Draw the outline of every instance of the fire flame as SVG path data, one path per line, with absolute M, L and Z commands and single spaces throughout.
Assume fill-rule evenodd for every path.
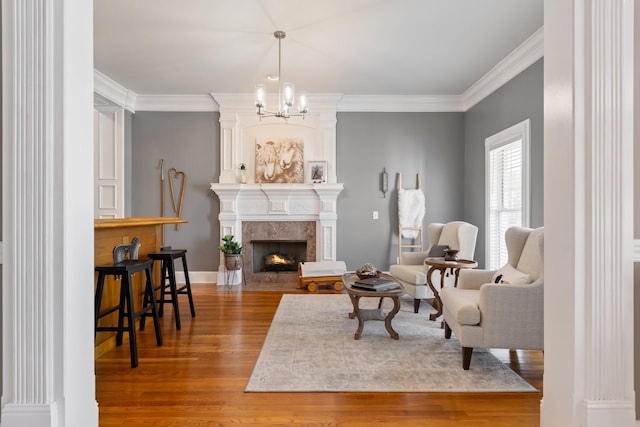
M 283 264 L 287 263 L 287 260 L 281 256 L 276 254 L 275 253 L 272 257 L 271 261 L 275 264 Z
M 268 262 L 272 264 L 290 264 L 294 261 L 285 258 L 278 254 L 271 254 L 269 259 Z

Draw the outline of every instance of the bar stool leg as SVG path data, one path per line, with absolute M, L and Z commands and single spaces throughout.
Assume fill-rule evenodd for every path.
M 163 341 L 161 333 L 159 319 L 157 309 L 157 304 L 155 296 L 155 290 L 153 285 L 152 276 L 151 265 L 145 269 L 146 275 L 146 281 L 145 292 L 149 294 L 150 302 L 150 308 L 151 314 L 153 318 L 156 338 L 157 346 L 163 346 Z M 144 317 L 140 320 L 144 319 Z
M 145 284 L 144 295 L 141 310 L 142 311 L 152 303 L 152 296 L 156 296 L 154 292 L 151 293 L 148 291 L 146 283 Z M 144 331 L 146 324 L 146 317 L 147 316 L 143 315 L 140 317 L 139 328 L 140 331 Z
M 123 275 L 120 279 L 120 293 L 118 313 L 118 329 L 116 335 L 116 346 L 121 346 L 123 341 L 124 322 L 125 314 L 126 316 L 125 307 L 127 290 L 126 279 L 127 275 Z
M 181 326 L 179 308 L 176 282 L 175 273 L 175 269 L 173 260 L 167 262 L 168 266 L 169 274 L 169 284 L 173 307 L 174 311 L 176 330 L 180 330 Z
M 163 317 L 164 309 L 165 296 L 167 283 L 166 283 L 168 275 L 168 268 L 166 260 L 161 260 L 161 281 L 160 288 L 159 313 L 159 317 Z
M 134 306 L 132 297 L 131 274 L 130 274 L 123 275 L 121 280 L 123 281 L 122 288 L 125 295 L 126 304 L 123 308 L 126 306 L 126 315 L 128 323 L 127 327 L 129 334 L 130 347 L 131 365 L 132 369 L 138 367 L 137 343 L 134 316 Z
M 95 319 L 94 328 L 94 338 L 97 336 L 97 332 L 99 316 L 100 312 L 102 297 L 104 286 L 105 275 L 101 272 L 99 272 L 95 298 L 94 301 L 94 315 Z
M 185 288 L 187 292 L 190 307 L 191 315 L 192 317 L 196 317 L 193 299 L 191 289 L 190 282 L 187 265 L 186 258 L 185 254 L 180 258 L 182 259 L 183 271 L 185 278 Z

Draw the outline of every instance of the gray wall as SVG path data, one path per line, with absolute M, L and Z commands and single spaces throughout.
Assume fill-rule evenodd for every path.
M 526 118 L 531 119 L 532 226 L 542 225 L 543 173 L 542 159 L 543 115 L 543 64 L 540 60 L 497 91 L 465 113 L 337 113 L 337 177 L 346 186 L 338 199 L 337 258 L 346 262 L 349 269 L 355 269 L 370 261 L 385 271 L 397 259 L 397 173 L 403 173 L 403 188 L 416 188 L 416 174 L 421 174 L 426 201 L 426 212 L 423 224 L 464 219 L 480 227 L 475 257 L 484 265 L 484 139 Z M 188 177 L 182 217 L 189 221 L 176 232 L 173 227 L 166 226 L 165 243 L 189 249 L 190 269 L 196 271 L 214 271 L 218 269 L 219 201 L 208 188 L 210 182 L 217 182 L 219 174 L 219 113 L 167 112 L 136 112 L 131 118 L 131 216 L 158 216 L 160 212 L 160 159 L 165 158 L 165 171 L 172 167 L 185 171 Z M 383 198 L 380 189 L 380 175 L 384 167 L 389 174 L 389 192 Z M 173 215 L 168 178 L 165 182 L 165 216 Z M 372 211 L 379 211 L 379 220 L 372 220 Z
M 531 171 L 531 207 L 530 226 L 535 227 L 543 226 L 543 59 L 541 59 L 493 93 L 467 111 L 465 115 L 464 193 L 464 218 L 479 227 L 476 255 L 480 269 L 484 266 L 485 256 L 485 139 L 509 127 L 526 119 L 531 119 L 530 163 Z
M 186 175 L 186 181 L 182 218 L 188 220 L 188 224 L 182 224 L 177 232 L 174 226 L 165 226 L 165 244 L 188 250 L 189 270 L 198 271 L 214 271 L 218 269 L 219 209 L 219 201 L 209 189 L 209 183 L 218 181 L 219 171 L 219 113 L 173 112 L 136 112 L 131 119 L 131 129 L 132 147 L 131 152 L 132 216 L 160 216 L 161 184 L 160 159 L 164 159 L 165 171 L 165 216 L 175 216 L 172 205 L 167 170 L 171 168 L 184 171 Z M 176 202 L 178 202 L 181 182 L 174 181 Z
M 346 262 L 349 269 L 355 269 L 370 261 L 379 268 L 385 270 L 395 261 L 398 254 L 397 239 L 398 216 L 397 197 L 397 173 L 403 173 L 403 188 L 416 188 L 416 175 L 421 173 L 426 202 L 426 211 L 423 224 L 463 219 L 463 201 L 464 113 L 338 113 L 337 124 L 337 178 L 345 187 L 338 200 L 337 258 Z M 380 190 L 380 176 L 383 166 L 389 174 L 389 191 L 384 199 Z M 379 220 L 372 220 L 373 211 L 379 211 Z

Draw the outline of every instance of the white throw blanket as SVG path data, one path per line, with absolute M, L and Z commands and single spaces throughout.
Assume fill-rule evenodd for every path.
M 330 276 L 343 275 L 346 271 L 346 263 L 343 261 L 324 261 L 320 262 L 306 262 L 301 264 L 301 277 L 315 277 Z
M 414 189 L 410 190 L 404 189 L 399 189 L 398 196 L 399 220 L 400 227 L 421 227 L 425 212 L 425 196 L 421 189 Z M 419 235 L 419 230 L 403 230 L 401 238 L 414 239 Z

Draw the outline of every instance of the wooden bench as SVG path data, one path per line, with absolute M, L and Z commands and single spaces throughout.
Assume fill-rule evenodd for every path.
M 334 290 L 341 290 L 343 285 L 342 280 L 343 273 L 346 273 L 346 264 L 342 261 L 326 261 L 324 262 L 307 262 L 298 264 L 298 275 L 296 288 L 302 288 L 306 287 L 308 291 L 313 292 L 317 290 L 318 285 L 329 285 L 333 286 Z

